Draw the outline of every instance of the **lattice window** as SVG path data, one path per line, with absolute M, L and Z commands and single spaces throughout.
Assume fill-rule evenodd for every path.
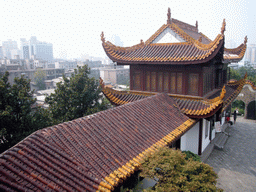
M 163 90 L 163 72 L 158 72 L 158 92 L 162 92 Z
M 151 91 L 155 92 L 156 90 L 156 72 L 152 72 L 151 75 Z
M 146 76 L 145 81 L 146 79 L 145 85 L 145 89 L 146 91 L 150 91 L 150 71 L 148 71 L 146 72 Z
M 188 93 L 190 95 L 198 95 L 199 81 L 199 74 L 195 73 L 191 73 L 189 74 L 189 78 L 188 82 L 189 80 L 188 84 L 189 86 Z
M 141 82 L 140 78 L 141 80 L 140 72 L 135 72 L 133 78 L 133 89 L 136 90 L 140 90 L 141 89 L 141 85 L 140 87 L 141 83 Z
M 170 73 L 166 72 L 164 74 L 164 92 L 169 92 L 169 74 Z

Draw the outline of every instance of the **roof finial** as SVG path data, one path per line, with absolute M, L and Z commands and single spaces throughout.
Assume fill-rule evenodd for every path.
M 202 36 L 200 36 L 198 40 L 200 42 L 202 42 Z
M 101 39 L 104 44 L 105 42 L 105 40 L 103 30 L 101 34 Z
M 196 21 L 196 27 L 198 30 L 198 21 Z
M 244 39 L 244 44 L 247 44 L 248 39 L 246 35 Z
M 171 13 L 170 8 L 168 8 L 167 19 L 167 24 L 171 24 Z
M 221 34 L 224 35 L 224 31 L 226 30 L 226 23 L 224 18 L 223 21 L 223 22 L 221 30 Z

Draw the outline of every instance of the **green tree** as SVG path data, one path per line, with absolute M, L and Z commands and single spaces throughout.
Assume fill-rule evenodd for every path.
M 35 103 L 36 99 L 33 99 L 33 92 L 30 91 L 30 81 L 23 77 L 14 79 L 14 85 L 12 86 L 8 82 L 8 78 L 9 74 L 7 71 L 0 79 L 0 152 L 2 152 L 15 144 L 33 132 L 48 125 L 48 121 L 44 121 L 48 116 L 44 110 L 45 109 L 32 110 L 32 105 Z
M 230 79 L 240 80 L 242 78 L 241 75 L 238 70 L 231 68 L 230 69 Z
M 36 86 L 37 86 L 39 90 L 44 90 L 46 87 L 44 81 L 46 79 L 46 75 L 45 71 L 44 71 L 40 68 L 38 68 L 34 74 L 34 80 L 36 84 Z
M 88 75 L 90 71 L 86 64 L 84 67 L 78 67 L 69 79 L 63 75 L 63 82 L 58 83 L 54 94 L 49 95 L 51 96 L 46 97 L 46 101 L 49 105 L 49 109 L 51 113 L 54 124 L 57 124 L 63 122 L 68 121 L 91 114 L 104 109 L 108 108 L 108 105 L 104 99 L 100 105 L 99 101 L 103 98 L 100 94 L 101 91 L 99 85 L 98 81 L 93 78 L 89 78 Z
M 215 184 L 216 184 L 217 175 L 209 165 L 196 161 L 191 158 L 186 161 L 186 154 L 185 154 L 178 150 L 174 150 L 167 147 L 163 147 L 158 149 L 158 151 L 148 156 L 142 164 L 141 168 L 141 172 L 140 176 L 149 178 L 157 180 L 157 183 L 155 187 L 151 189 L 147 189 L 146 191 L 221 191 L 221 189 L 216 188 Z
M 244 77 L 244 76 L 247 72 L 247 79 L 251 81 L 255 84 L 256 84 L 256 71 L 250 63 L 246 62 L 245 61 L 244 66 L 240 67 L 237 69 L 230 68 L 230 78 L 232 79 L 239 80 Z

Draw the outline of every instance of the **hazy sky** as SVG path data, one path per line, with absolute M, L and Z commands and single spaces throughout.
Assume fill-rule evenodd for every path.
M 103 30 L 106 40 L 110 40 L 113 35 L 118 35 L 125 46 L 131 46 L 139 43 L 142 38 L 144 42 L 165 23 L 167 19 L 167 8 L 171 7 L 171 17 L 193 25 L 198 21 L 199 31 L 202 32 L 212 40 L 220 33 L 223 19 L 226 18 L 226 40 L 232 39 L 236 42 L 237 46 L 244 42 L 244 36 L 248 35 L 248 43 L 256 43 L 256 0 L 183 0 L 179 1 L 169 0 L 149 0 L 125 1 L 119 0 L 115 1 L 101 0 L 82 1 L 74 0 L 63 0 L 59 1 L 49 0 L 40 1 L 32 0 L 0 0 L 0 11 L 1 23 L 0 42 L 10 39 L 15 40 L 19 43 L 21 38 L 29 39 L 32 36 L 36 36 L 38 40 L 53 43 L 54 57 L 61 57 L 61 54 L 66 52 L 69 58 L 79 57 L 84 54 L 92 56 L 106 57 L 102 47 L 100 35 Z

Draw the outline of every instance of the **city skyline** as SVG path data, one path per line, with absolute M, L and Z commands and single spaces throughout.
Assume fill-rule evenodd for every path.
M 55 58 L 60 58 L 64 55 L 67 58 L 78 58 L 87 55 L 101 57 L 106 57 L 101 44 L 100 35 L 103 30 L 106 40 L 113 42 L 113 36 L 119 37 L 120 42 L 125 46 L 132 46 L 139 43 L 141 39 L 145 42 L 162 24 L 166 23 L 167 8 L 171 7 L 171 17 L 188 23 L 194 26 L 197 20 L 199 31 L 203 33 L 213 40 L 220 32 L 223 19 L 226 18 L 226 29 L 225 34 L 226 40 L 234 40 L 237 46 L 243 43 L 244 37 L 248 35 L 248 44 L 252 44 L 256 42 L 256 38 L 253 32 L 255 28 L 255 15 L 253 9 L 255 2 L 242 0 L 236 1 L 189 1 L 175 2 L 161 1 L 157 2 L 153 1 L 143 1 L 130 3 L 126 2 L 113 1 L 109 2 L 101 1 L 96 1 L 88 3 L 81 1 L 65 1 L 61 4 L 54 2 L 46 1 L 42 3 L 27 0 L 29 1 L 3 1 L 0 13 L 3 19 L 2 25 L 5 26 L 0 39 L 1 42 L 10 39 L 19 42 L 20 38 L 24 38 L 28 39 L 31 36 L 35 36 L 39 39 L 53 44 L 53 53 Z

